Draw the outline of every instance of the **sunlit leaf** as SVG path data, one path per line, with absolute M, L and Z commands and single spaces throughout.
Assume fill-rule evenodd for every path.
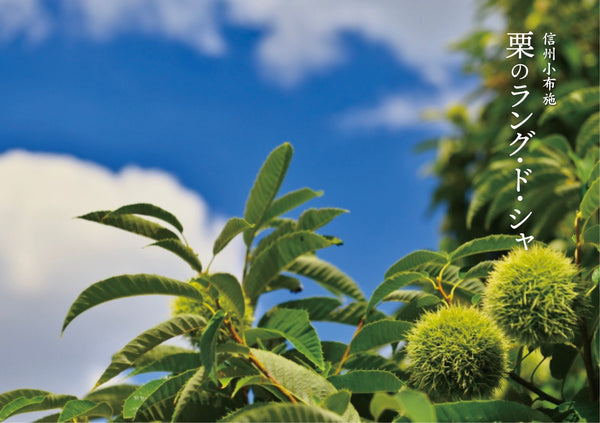
M 96 386 L 101 385 L 132 366 L 139 357 L 156 346 L 167 340 L 177 336 L 196 331 L 205 327 L 206 321 L 202 316 L 191 314 L 184 314 L 175 316 L 144 332 L 135 338 L 113 356 L 109 366 L 97 381 Z
M 404 340 L 407 333 L 414 325 L 409 322 L 393 320 L 378 320 L 364 326 L 355 336 L 350 345 L 350 353 L 355 353 L 386 345 L 393 342 Z
M 260 228 L 263 222 L 267 212 L 281 185 L 285 176 L 293 154 L 292 146 L 288 143 L 284 143 L 271 152 L 262 166 L 258 174 L 247 200 L 244 215 L 244 219 L 248 222 L 255 225 L 253 229 L 247 230 L 244 234 L 244 240 L 248 246 L 253 238 L 255 229 Z
M 71 306 L 63 323 L 62 332 L 66 328 L 73 319 L 85 311 L 95 306 L 108 301 L 121 298 L 139 295 L 170 295 L 187 297 L 195 300 L 202 301 L 202 297 L 199 291 L 190 284 L 182 282 L 162 276 L 147 274 L 136 274 L 132 275 L 122 275 L 109 278 L 93 284 L 84 290 L 78 297 Z
M 75 420 L 93 417 L 100 417 L 109 418 L 113 415 L 113 411 L 110 405 L 105 402 L 96 403 L 88 400 L 74 400 L 67 402 L 58 418 L 58 422 L 65 422 L 71 420 Z
M 298 257 L 287 270 L 290 272 L 309 278 L 313 280 L 326 289 L 336 294 L 343 294 L 360 301 L 365 299 L 364 295 L 355 281 L 332 264 L 320 259 L 314 255 L 308 254 Z
M 176 228 L 181 234 L 183 231 L 183 226 L 175 216 L 171 213 L 155 205 L 147 203 L 137 203 L 120 207 L 109 214 L 110 218 L 117 215 L 132 214 L 143 215 L 153 217 L 162 220 Z
M 213 254 L 216 255 L 226 247 L 230 241 L 234 239 L 238 235 L 251 226 L 251 224 L 244 219 L 236 217 L 231 217 L 227 222 L 219 235 L 215 241 L 213 247 Z
M 293 261 L 303 254 L 333 245 L 337 243 L 314 233 L 306 231 L 301 231 L 288 234 L 278 239 L 257 256 L 249 270 L 244 283 L 244 289 L 250 298 L 256 298 L 265 288 L 281 271 L 286 269 Z
M 157 246 L 161 248 L 165 249 L 175 254 L 189 264 L 191 268 L 197 272 L 202 272 L 202 265 L 199 259 L 197 254 L 188 246 L 182 243 L 179 239 L 170 238 L 168 239 L 164 239 L 151 244 L 149 246 Z
M 274 330 L 280 333 L 300 352 L 320 369 L 322 370 L 324 365 L 323 358 L 323 353 L 318 335 L 314 327 L 310 324 L 309 315 L 305 310 L 300 310 L 281 308 L 273 313 L 264 325 L 266 329 Z
M 425 250 L 417 250 L 407 255 L 392 265 L 385 273 L 385 279 L 399 272 L 411 270 L 420 265 L 430 262 L 444 262 L 447 260 L 445 255 L 433 251 Z

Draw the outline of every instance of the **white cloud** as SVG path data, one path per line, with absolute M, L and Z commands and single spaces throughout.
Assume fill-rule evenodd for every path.
M 265 32 L 258 45 L 258 56 L 267 73 L 284 83 L 293 84 L 312 73 L 339 63 L 345 56 L 343 37 L 347 35 L 355 35 L 364 40 L 387 48 L 399 62 L 412 66 L 434 84 L 441 84 L 447 81 L 448 66 L 457 59 L 449 57 L 446 50 L 447 45 L 463 34 L 472 26 L 476 8 L 475 2 L 469 0 L 402 2 L 395 0 L 329 0 L 325 2 L 317 0 L 263 0 L 255 3 L 242 0 L 230 0 L 230 16 L 237 25 L 258 27 Z
M 50 27 L 50 21 L 48 16 L 43 9 L 40 3 L 36 0 L 0 0 L 0 41 L 9 41 L 22 34 L 28 41 L 35 42 L 41 40 L 49 33 Z
M 66 6 L 66 10 L 71 14 L 71 22 L 76 23 L 84 32 L 101 41 L 114 38 L 121 34 L 139 32 L 151 35 L 160 36 L 189 45 L 202 53 L 210 55 L 219 55 L 224 53 L 226 45 L 220 34 L 215 13 L 216 0 L 63 0 Z
M 468 31 L 476 22 L 476 0 L 433 0 L 422 2 L 404 2 L 396 0 L 262 0 L 258 1 L 232 0 L 63 0 L 51 17 L 44 9 L 42 0 L 0 0 L 0 25 L 9 36 L 20 31 L 38 39 L 47 34 L 50 23 L 60 23 L 54 26 L 71 34 L 85 34 L 98 41 L 111 40 L 123 34 L 138 33 L 169 39 L 188 45 L 203 54 L 222 55 L 226 50 L 226 43 L 221 32 L 223 24 L 246 28 L 255 28 L 261 31 L 257 48 L 257 58 L 262 69 L 273 80 L 285 85 L 295 84 L 315 73 L 323 72 L 341 63 L 349 54 L 344 38 L 347 34 L 388 49 L 398 62 L 412 67 L 433 84 L 442 85 L 448 81 L 449 67 L 458 60 L 447 53 L 446 46 Z M 495 17 L 486 23 L 498 24 Z
M 183 224 L 186 237 L 205 265 L 210 258 L 212 243 L 224 223 L 224 218 L 211 218 L 207 205 L 201 197 L 183 187 L 171 176 L 165 172 L 128 167 L 116 173 L 97 165 L 66 156 L 13 151 L 0 155 L 0 199 L 0 337 L 3 341 L 0 351 L 0 392 L 21 387 L 32 387 L 67 393 L 82 394 L 91 388 L 90 379 L 109 364 L 110 356 L 136 335 L 167 318 L 169 297 L 151 296 L 117 300 L 103 304 L 81 315 L 67 329 L 62 339 L 58 337 L 62 322 L 70 305 L 80 292 L 93 282 L 122 273 L 156 273 L 184 280 L 194 274 L 177 256 L 157 248 L 143 248 L 150 240 L 112 228 L 81 220 L 71 218 L 93 210 L 110 209 L 132 202 L 152 202 L 173 212 Z M 228 270 L 239 275 L 242 261 L 242 245 L 238 242 L 227 247 L 213 264 L 212 269 Z

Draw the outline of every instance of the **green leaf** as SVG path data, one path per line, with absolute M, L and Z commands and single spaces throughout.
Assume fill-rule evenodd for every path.
M 112 217 L 117 215 L 130 214 L 144 215 L 156 218 L 168 223 L 177 229 L 181 234 L 183 231 L 183 226 L 173 214 L 155 205 L 147 203 L 137 203 L 120 207 L 112 212 L 108 216 Z
M 591 185 L 585 194 L 580 204 L 579 209 L 583 215 L 583 219 L 585 220 L 589 219 L 598 208 L 600 201 L 600 188 L 599 184 L 600 179 L 596 179 Z
M 367 314 L 372 309 L 389 294 L 405 286 L 418 279 L 427 279 L 428 275 L 424 273 L 402 271 L 394 274 L 388 277 L 377 287 L 371 297 L 367 306 Z
M 378 320 L 364 326 L 355 336 L 350 345 L 350 353 L 352 354 L 363 351 L 382 346 L 393 342 L 397 342 L 405 339 L 405 334 L 414 326 L 410 322 L 391 320 Z
M 307 254 L 298 257 L 287 270 L 293 273 L 309 278 L 313 280 L 326 289 L 335 294 L 343 294 L 360 301 L 364 301 L 365 298 L 357 283 L 351 278 L 333 265 L 325 261 L 320 259 L 314 255 Z
M 466 272 L 462 276 L 459 272 L 459 276 L 461 279 L 480 278 L 486 278 L 493 269 L 496 262 L 492 260 L 485 260 L 487 261 L 482 261 L 472 267 Z
M 282 308 L 274 312 L 264 326 L 265 328 L 274 330 L 280 333 L 301 353 L 321 370 L 324 368 L 323 353 L 318 335 L 314 327 L 310 324 L 309 315 L 305 310 L 298 310 Z
M 88 400 L 72 400 L 67 403 L 58 418 L 58 422 L 64 422 L 76 419 L 81 419 L 87 417 L 100 417 L 109 418 L 113 415 L 113 411 L 110 405 L 105 402 L 96 403 Z
M 467 401 L 447 403 L 443 403 L 434 405 L 438 421 L 443 422 L 454 422 L 458 421 L 465 422 L 496 421 L 522 422 L 537 421 L 551 421 L 545 414 L 519 403 L 510 401 L 498 400 L 475 400 L 473 401 Z
M 178 236 L 173 232 L 157 223 L 133 215 L 123 214 L 111 215 L 111 211 L 96 211 L 78 217 L 78 218 L 111 226 L 155 240 L 160 240 L 172 238 L 178 239 Z
M 413 269 L 418 266 L 430 262 L 446 262 L 447 258 L 443 254 L 428 250 L 417 250 L 417 251 L 410 253 L 392 265 L 385 273 L 385 279 L 397 273 Z
M 0 409 L 0 421 L 3 421 L 14 415 L 37 411 L 48 410 L 58 408 L 62 408 L 67 402 L 77 398 L 71 395 L 67 395 L 45 394 L 47 395 L 29 396 L 22 396 L 9 402 Z
M 339 415 L 343 415 L 347 409 L 350 402 L 351 396 L 351 392 L 347 390 L 341 390 L 331 394 L 324 399 L 321 404 L 321 407 L 334 412 Z
M 271 281 L 267 287 L 268 292 L 281 289 L 286 289 L 293 293 L 297 293 L 303 291 L 303 286 L 299 279 L 297 278 L 282 274 L 280 274 Z
M 215 364 L 216 362 L 216 345 L 219 334 L 219 331 L 225 317 L 225 313 L 221 310 L 218 310 L 208 323 L 202 335 L 200 342 L 200 346 L 201 358 L 204 365 L 204 370 L 208 376 L 212 378 L 217 383 L 216 368 Z
M 206 378 L 207 372 L 205 368 L 201 366 L 189 379 L 183 388 L 181 389 L 179 398 L 176 404 L 171 421 L 175 422 L 179 421 L 187 407 L 188 407 L 192 404 L 196 394 L 201 391 L 204 382 Z
M 381 370 L 352 370 L 342 375 L 334 375 L 327 378 L 337 389 L 347 389 L 353 393 L 372 393 L 380 391 L 392 392 L 396 392 L 403 386 L 403 382 L 390 372 Z
M 51 395 L 51 392 L 37 389 L 18 389 L 9 391 L 0 394 L 0 410 L 6 405 L 14 400 L 22 397 L 27 398 L 32 398 L 34 397 Z
M 288 143 L 284 143 L 271 152 L 262 166 L 258 174 L 247 200 L 244 215 L 245 220 L 250 223 L 255 225 L 254 228 L 249 230 L 244 233 L 244 238 L 246 245 L 250 245 L 256 229 L 261 227 L 267 212 L 281 185 L 284 179 L 293 154 L 292 146 Z
M 338 216 L 344 213 L 348 213 L 348 210 L 336 208 L 322 208 L 318 209 L 312 208 L 303 212 L 299 218 L 297 223 L 296 230 L 308 230 L 313 231 L 327 224 Z
M 266 313 L 261 318 L 258 324 L 259 327 L 263 327 L 269 318 L 276 312 L 281 309 L 291 309 L 304 310 L 308 312 L 309 319 L 318 321 L 328 317 L 335 309 L 341 305 L 341 301 L 335 298 L 329 297 L 310 297 L 286 302 L 278 304 Z
M 113 356 L 110 365 L 104 372 L 96 383 L 96 387 L 106 382 L 123 371 L 133 366 L 136 360 L 145 353 L 163 342 L 174 337 L 202 329 L 206 324 L 206 320 L 201 316 L 193 314 L 184 314 L 175 316 L 144 332 L 135 338 Z
M 390 395 L 383 393 L 376 393 L 373 398 L 370 405 L 370 412 L 377 420 L 385 410 L 395 411 L 406 417 L 414 422 L 437 422 L 436 412 L 427 395 L 422 392 L 406 388 L 394 395 Z
M 586 109 L 596 106 L 599 102 L 599 91 L 598 87 L 588 87 L 571 92 L 567 97 L 563 99 L 555 106 L 546 108 L 544 112 L 539 120 L 539 124 L 542 125 L 548 120 L 554 117 L 559 116 L 563 118 L 568 118 L 573 113 L 580 112 Z
M 238 423 L 255 422 L 273 423 L 288 422 L 295 422 L 299 423 L 310 422 L 346 422 L 348 421 L 334 412 L 313 406 L 299 404 L 277 403 L 263 405 L 253 404 L 235 412 L 219 421 L 222 422 L 234 422 Z
M 301 189 L 288 193 L 274 200 L 266 213 L 263 221 L 266 225 L 273 219 L 291 210 L 316 197 L 319 197 L 323 195 L 323 191 L 318 191 L 316 192 L 308 188 L 301 188 Z
M 491 235 L 486 237 L 474 239 L 463 244 L 450 253 L 450 259 L 453 261 L 472 255 L 490 252 L 509 250 L 516 246 L 517 246 L 515 235 Z
M 188 246 L 182 243 L 179 239 L 170 238 L 168 239 L 164 239 L 151 244 L 148 246 L 157 246 L 164 249 L 169 251 L 175 254 L 189 264 L 191 268 L 199 273 L 202 272 L 202 265 L 196 253 Z
M 182 386 L 189 380 L 196 371 L 195 369 L 167 378 L 155 379 L 140 387 L 127 398 L 123 406 L 123 417 L 126 419 L 135 419 L 138 414 L 144 410 L 154 405 L 167 399 L 174 398 L 177 394 Z
M 335 387 L 323 377 L 311 370 L 305 367 L 272 352 L 255 349 L 250 350 L 255 357 L 266 369 L 273 378 L 281 385 L 298 398 L 309 404 L 317 405 L 316 400 L 321 400 L 330 394 L 336 392 Z
M 95 306 L 108 301 L 116 299 L 139 295 L 170 295 L 186 297 L 200 301 L 204 301 L 199 291 L 190 284 L 182 282 L 162 276 L 147 274 L 136 274 L 132 275 L 122 275 L 113 277 L 94 283 L 83 291 L 74 302 L 71 306 L 64 321 L 61 334 L 73 319 L 85 311 Z
M 141 368 L 147 366 L 165 358 L 171 355 L 181 353 L 197 353 L 196 351 L 186 348 L 174 345 L 158 345 L 136 359 L 134 363 L 133 362 L 133 367 L 137 368 Z
M 600 119 L 600 111 L 590 116 L 585 122 L 581 128 L 577 136 L 575 144 L 576 151 L 581 155 L 586 152 L 588 148 L 595 146 L 597 147 L 600 143 L 599 135 Z
M 129 375 L 132 376 L 146 373 L 159 372 L 169 372 L 175 374 L 183 372 L 191 369 L 200 367 L 202 365 L 199 352 L 185 352 L 183 353 L 177 353 L 163 357 L 143 367 L 138 367 Z
M 288 234 L 281 237 L 259 254 L 255 259 L 248 272 L 244 285 L 244 289 L 250 298 L 256 298 L 266 287 L 281 271 L 286 269 L 292 262 L 300 256 L 307 253 L 336 244 L 336 240 L 332 241 L 314 233 L 306 231 L 301 231 Z
M 236 236 L 252 226 L 251 224 L 244 219 L 236 217 L 233 217 L 228 220 L 221 232 L 215 241 L 213 247 L 213 255 L 217 254 L 221 251 L 227 246 L 229 242 L 233 240 Z
M 234 310 L 238 317 L 242 318 L 245 314 L 245 302 L 241 286 L 236 277 L 228 273 L 216 273 L 206 277 L 216 289 L 222 297 L 226 298 L 234 308 Z
M 95 390 L 87 395 L 82 399 L 98 403 L 103 402 L 108 403 L 115 414 L 120 414 L 122 411 L 122 407 L 125 400 L 139 387 L 138 385 L 124 384 L 105 387 L 107 388 Z
M 560 379 L 564 379 L 567 375 L 578 353 L 577 349 L 565 344 L 554 344 L 552 347 L 552 358 L 550 362 L 550 371 L 553 378 Z

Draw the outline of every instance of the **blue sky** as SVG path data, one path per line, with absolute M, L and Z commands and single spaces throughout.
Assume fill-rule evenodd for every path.
M 183 277 L 187 274 L 172 261 L 142 248 L 143 240 L 100 232 L 70 218 L 77 214 L 136 201 L 152 201 L 179 214 L 203 260 L 226 217 L 242 215 L 246 196 L 266 154 L 285 140 L 293 143 L 295 154 L 282 192 L 306 186 L 326 192 L 310 206 L 334 206 L 351 210 L 325 230 L 342 238 L 346 244 L 321 254 L 357 280 L 368 295 L 381 280 L 384 272 L 395 260 L 418 248 L 437 248 L 440 213 L 426 214 L 434 181 L 419 176 L 431 156 L 412 153 L 414 144 L 451 129 L 418 119 L 424 108 L 441 108 L 466 96 L 477 81 L 460 74 L 460 58 L 447 52 L 446 46 L 475 26 L 475 5 L 467 0 L 421 2 L 367 1 L 188 1 L 88 0 L 82 1 L 0 0 L 0 175 L 4 177 L 0 192 L 6 200 L 0 210 L 5 222 L 0 249 L 0 292 L 6 305 L 2 320 L 31 307 L 40 315 L 0 331 L 16 340 L 9 351 L 0 352 L 0 363 L 13 362 L 9 375 L 0 382 L 0 391 L 25 385 L 57 390 L 82 390 L 101 371 L 111 353 L 151 324 L 147 321 L 124 324 L 153 306 L 155 323 L 165 318 L 165 299 L 123 302 L 96 313 L 57 342 L 58 327 L 71 300 L 90 283 L 120 272 L 155 272 Z M 70 369 L 61 364 L 69 346 L 80 344 L 95 331 L 110 330 L 111 341 L 73 354 Z M 223 258 L 221 268 L 236 273 L 240 255 L 240 244 L 233 244 Z M 84 381 L 53 383 L 53 372 L 77 371 L 85 373 Z M 49 352 L 40 365 L 35 346 L 49 343 Z M 328 328 L 324 339 L 336 335 Z M 24 333 L 25 322 L 33 326 Z

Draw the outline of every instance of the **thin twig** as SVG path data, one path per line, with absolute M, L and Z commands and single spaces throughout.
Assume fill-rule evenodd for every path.
M 352 341 L 356 336 L 358 333 L 362 328 L 365 322 L 366 318 L 366 316 L 364 316 L 360 321 L 352 337 L 352 339 L 348 345 L 345 351 L 335 372 L 334 375 L 336 375 L 340 373 L 344 364 L 348 357 L 350 352 L 350 348 Z
M 557 405 L 561 404 L 562 402 L 561 400 L 545 392 L 533 384 L 522 378 L 515 373 L 511 371 L 508 375 L 513 380 L 536 394 L 541 398 L 545 400 L 553 403 Z
M 272 384 L 284 394 L 293 404 L 297 404 L 298 402 L 292 393 L 284 387 L 277 381 L 257 358 L 250 352 L 249 358 L 264 375 L 270 380 Z M 226 325 L 234 339 L 240 344 L 245 345 L 243 341 L 237 332 L 232 322 L 228 319 L 226 322 Z

